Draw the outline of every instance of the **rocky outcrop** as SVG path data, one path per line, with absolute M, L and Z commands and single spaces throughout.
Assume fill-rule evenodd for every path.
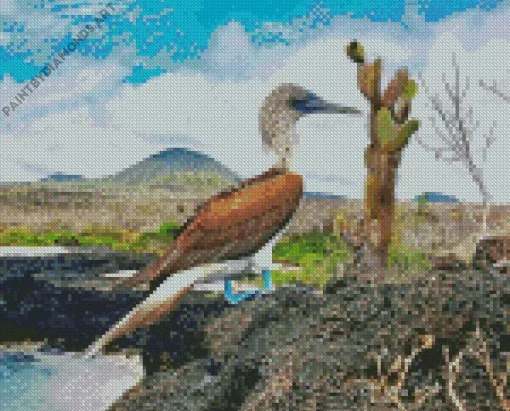
M 456 270 L 467 269 L 469 265 L 467 261 L 466 261 L 461 257 L 455 253 L 450 253 L 443 254 L 434 256 L 431 257 L 431 265 L 433 269 L 438 270 Z
M 510 237 L 506 236 L 492 236 L 483 238 L 477 242 L 475 254 L 473 258 L 474 266 L 479 269 L 485 269 L 491 267 L 495 267 L 501 272 L 507 273 L 510 268 Z
M 0 287 L 3 287 L 3 282 L 14 278 L 23 279 L 36 278 L 57 283 L 61 283 L 94 279 L 105 273 L 111 273 L 122 270 L 138 270 L 155 260 L 156 255 L 138 253 L 114 251 L 103 247 L 35 247 L 34 249 L 27 247 L 27 254 L 12 254 L 0 255 Z M 47 248 L 59 250 L 52 253 L 44 253 L 38 254 L 38 250 L 46 250 Z
M 337 280 L 329 284 L 324 295 L 308 289 L 286 288 L 217 313 L 199 324 L 197 337 L 189 343 L 199 347 L 185 364 L 154 360 L 152 373 L 113 406 L 112 410 L 368 410 L 416 409 L 435 410 L 458 410 L 457 401 L 466 410 L 506 410 L 510 406 L 507 388 L 503 380 L 508 371 L 507 360 L 510 350 L 510 280 L 496 272 L 471 270 L 460 272 L 431 272 L 408 285 L 375 285 L 349 278 Z M 173 314 L 150 331 L 161 338 L 162 350 L 173 347 Z
M 154 325 L 114 342 L 109 349 L 135 348 L 142 352 L 146 378 L 112 406 L 111 410 L 317 410 L 389 410 L 393 409 L 458 410 L 459 400 L 463 410 L 508 410 L 510 406 L 506 383 L 510 350 L 510 276 L 491 269 L 463 269 L 458 267 L 451 271 L 430 271 L 408 284 L 372 284 L 362 279 L 342 278 L 330 282 L 323 293 L 307 288 L 287 287 L 235 306 L 226 305 L 223 296 L 196 292 L 187 294 L 178 308 Z M 80 352 L 147 295 L 143 291 L 114 292 L 93 287 L 61 285 L 26 275 L 7 279 L 1 284 L 0 325 L 0 342 L 46 341 L 45 348 Z
M 82 351 L 112 325 L 125 315 L 140 301 L 147 295 L 147 291 L 136 291 L 114 292 L 93 288 L 73 286 L 59 286 L 47 281 L 30 278 L 20 279 L 14 278 L 4 282 L 1 287 L 3 302 L 0 306 L 0 343 L 31 341 L 46 341 L 45 349 L 51 350 Z M 203 340 L 203 328 L 205 323 L 225 309 L 226 305 L 222 296 L 199 293 L 191 293 L 183 299 L 179 309 L 156 326 L 141 330 L 128 337 L 114 341 L 109 350 L 117 350 L 126 348 L 143 350 L 145 369 L 149 374 L 155 370 L 164 367 L 165 361 L 180 365 L 204 353 Z
M 55 285 L 48 281 L 38 280 L 30 278 L 15 278 L 4 281 L 0 287 L 3 302 L 0 306 L 0 343 L 12 342 L 33 341 L 46 341 L 48 348 L 58 348 L 68 351 L 76 351 L 83 350 L 98 335 L 103 332 L 142 298 L 143 293 L 134 291 L 120 294 L 116 294 L 106 291 L 76 287 L 63 287 Z

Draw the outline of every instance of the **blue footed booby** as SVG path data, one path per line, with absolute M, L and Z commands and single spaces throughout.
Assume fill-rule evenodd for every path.
M 151 294 L 134 308 L 86 350 L 85 356 L 94 356 L 112 341 L 141 327 L 152 324 L 176 307 L 180 299 L 193 288 L 194 284 L 212 279 L 237 279 L 256 269 L 266 274 L 266 285 L 268 285 L 267 269 L 271 267 L 271 245 L 289 221 L 298 207 L 303 191 L 303 181 L 301 176 L 290 171 L 290 162 L 297 145 L 296 124 L 299 119 L 308 114 L 320 113 L 359 114 L 360 110 L 331 103 L 296 84 L 282 84 L 272 91 L 266 98 L 259 112 L 259 126 L 263 143 L 277 158 L 276 165 L 263 173 L 214 196 L 198 208 L 194 216 L 189 219 L 163 256 L 125 281 L 122 286 L 130 287 L 150 282 Z

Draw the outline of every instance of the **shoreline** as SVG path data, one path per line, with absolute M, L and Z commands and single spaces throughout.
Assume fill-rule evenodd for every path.
M 21 344 L 5 344 L 0 347 L 0 352 L 13 354 L 18 353 L 26 354 L 28 358 L 13 359 L 6 358 L 7 373 L 0 387 L 0 399 L 11 411 L 22 411 L 28 409 L 39 411 L 50 409 L 57 411 L 73 409 L 73 411 L 106 410 L 113 404 L 122 397 L 124 393 L 141 382 L 145 376 L 141 355 L 127 355 L 120 353 L 99 356 L 93 359 L 83 358 L 82 353 L 70 352 L 53 353 L 36 351 L 43 343 L 23 343 Z M 16 364 L 12 370 L 10 364 Z

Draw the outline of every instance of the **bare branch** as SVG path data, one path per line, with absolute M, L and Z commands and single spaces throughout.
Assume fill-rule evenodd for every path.
M 426 151 L 434 153 L 436 159 L 451 163 L 460 161 L 462 159 L 458 155 L 450 157 L 445 156 L 445 153 L 451 153 L 452 150 L 450 148 L 440 147 L 435 147 L 431 146 L 424 142 L 422 138 L 416 135 L 416 139 L 420 146 Z
M 445 90 L 452 103 L 455 103 L 456 99 L 456 95 L 451 86 L 446 80 L 446 75 L 443 75 L 443 79 Z
M 510 95 L 505 94 L 501 91 L 499 89 L 495 81 L 494 82 L 492 86 L 488 85 L 484 80 L 479 80 L 479 85 L 484 89 L 492 92 L 497 96 L 503 99 L 505 102 L 510 103 Z
M 443 354 L 445 358 L 445 362 L 447 365 L 446 379 L 447 383 L 446 387 L 447 389 L 447 395 L 452 404 L 459 411 L 466 411 L 466 406 L 459 397 L 454 387 L 454 385 L 458 379 L 461 367 L 461 362 L 463 358 L 463 353 L 461 350 L 455 358 L 451 359 L 450 360 L 449 349 L 450 348 L 446 347 L 443 350 Z
M 469 77 L 461 75 L 461 67 L 454 53 L 452 57 L 453 81 L 448 80 L 446 73 L 441 74 L 446 98 L 442 98 L 437 94 L 431 92 L 422 76 L 418 76 L 422 89 L 428 100 L 430 108 L 435 112 L 435 116 L 429 119 L 435 134 L 441 141 L 442 145 L 436 146 L 424 142 L 422 138 L 417 138 L 418 142 L 426 151 L 434 153 L 436 159 L 451 163 L 456 162 L 462 163 L 469 173 L 473 181 L 476 185 L 484 203 L 489 201 L 490 195 L 484 181 L 482 168 L 475 160 L 475 155 L 479 155 L 480 151 L 474 147 L 475 141 L 483 137 L 484 147 L 481 151 L 482 163 L 486 161 L 488 149 L 492 146 L 495 140 L 494 135 L 495 124 L 484 134 L 479 133 L 481 122 L 475 118 L 473 107 L 464 107 L 471 85 Z M 493 88 L 480 80 L 481 86 L 494 92 L 510 102 L 510 96 L 503 95 L 494 84 Z
M 489 130 L 487 134 L 484 135 L 485 139 L 485 146 L 482 150 L 483 162 L 486 162 L 487 158 L 487 153 L 490 148 L 496 140 L 494 133 L 496 125 L 496 121 L 494 121 L 493 124 Z
M 510 411 L 510 402 L 505 394 L 506 382 L 502 375 L 497 375 L 494 369 L 486 340 L 485 339 L 480 328 L 479 321 L 477 321 L 475 332 L 473 337 L 465 349 L 468 352 L 476 358 L 480 364 L 484 367 L 490 382 L 492 390 L 496 395 L 502 408 L 506 411 Z
M 469 91 L 470 87 L 470 79 L 471 78 L 467 77 L 465 79 L 465 85 L 463 90 L 461 94 L 462 99 L 465 99 L 467 96 L 467 92 Z

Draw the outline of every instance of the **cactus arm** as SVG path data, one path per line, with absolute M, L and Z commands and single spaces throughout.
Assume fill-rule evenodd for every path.
M 387 152 L 395 152 L 400 151 L 408 145 L 410 137 L 418 130 L 420 122 L 416 119 L 411 119 L 399 127 L 393 139 L 383 146 L 383 150 Z
M 397 72 L 387 87 L 383 95 L 382 103 L 386 108 L 392 109 L 399 99 L 403 97 L 405 93 L 410 82 L 408 72 L 407 70 L 402 69 L 397 71 Z
M 383 148 L 388 145 L 393 141 L 394 137 L 394 123 L 392 117 L 391 111 L 385 107 L 383 107 L 377 111 L 376 118 L 376 122 L 377 136 L 379 144 Z
M 346 52 L 348 57 L 353 61 L 358 64 L 364 64 L 365 60 L 365 56 L 364 49 L 361 43 L 360 43 L 355 40 L 354 40 L 346 46 Z

